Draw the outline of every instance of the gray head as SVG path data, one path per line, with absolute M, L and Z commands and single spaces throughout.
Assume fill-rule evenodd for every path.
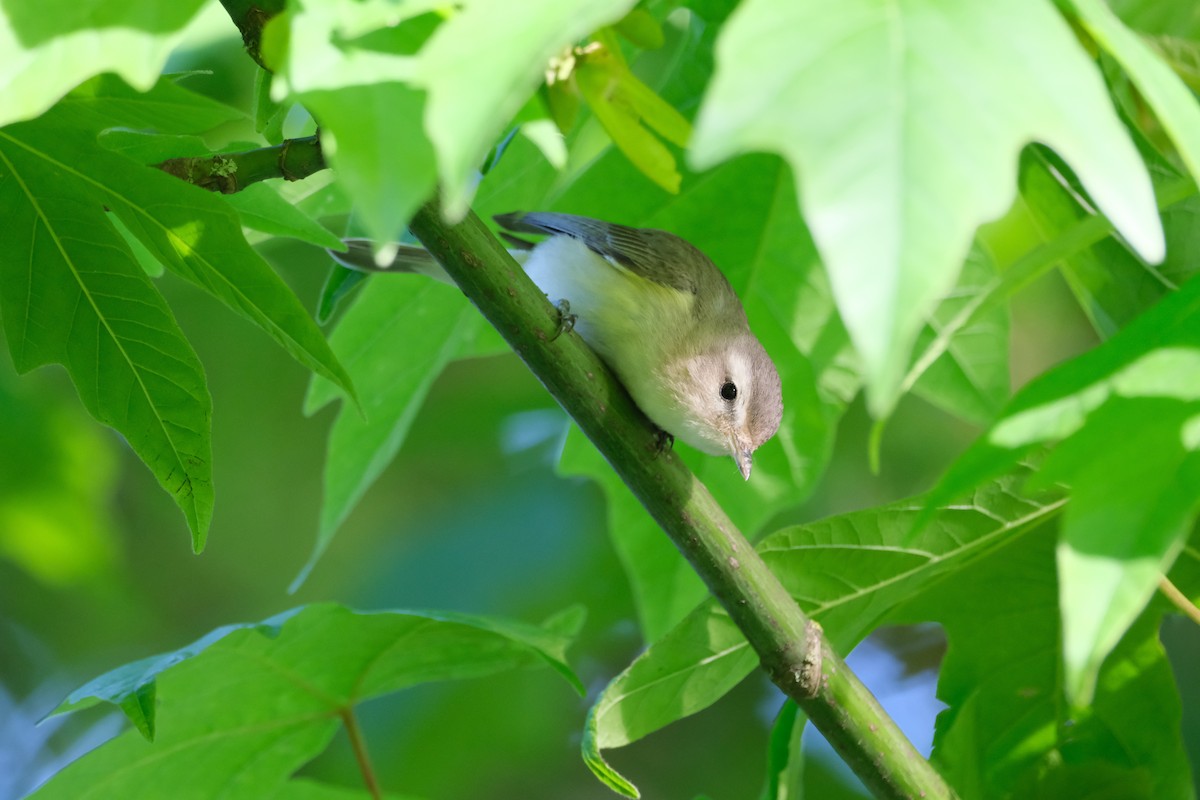
M 677 396 L 686 409 L 685 432 L 679 434 L 684 441 L 712 454 L 726 453 L 732 456 L 744 478 L 749 479 L 753 452 L 775 434 L 781 422 L 783 408 L 780 378 L 772 361 L 759 341 L 748 332 L 714 344 L 688 357 L 683 364 L 685 374 L 677 384 Z

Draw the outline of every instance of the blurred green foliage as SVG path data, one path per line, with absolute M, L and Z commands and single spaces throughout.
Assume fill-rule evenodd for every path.
M 1197 629 L 1168 622 L 1159 645 L 1164 601 L 1145 602 L 1162 567 L 1196 597 L 1195 479 L 1142 455 L 1150 427 L 1172 440 L 1194 413 L 1191 369 L 1163 371 L 1182 403 L 1177 419 L 1151 412 L 1096 414 L 1079 440 L 1058 450 L 1059 475 L 1080 485 L 1071 508 L 1117 520 L 1135 492 L 1183 481 L 1147 560 L 1101 637 L 1088 632 L 1110 584 L 1068 586 L 1047 524 L 903 597 L 864 612 L 850 586 L 887 558 L 853 549 L 888 546 L 895 561 L 914 556 L 899 520 L 921 509 L 879 508 L 928 489 L 971 440 L 1004 416 L 1007 391 L 1067 360 L 1048 383 L 1074 403 L 1089 388 L 1073 378 L 1080 362 L 1112 367 L 1111 352 L 1163 344 L 1125 325 L 1165 297 L 1177 307 L 1195 293 L 1195 211 L 1195 98 L 1096 1 L 1063 2 L 1073 35 L 1049 3 L 1027 0 L 1011 34 L 996 34 L 983 3 L 962 3 L 951 31 L 1011 50 L 1040 35 L 1048 61 L 990 60 L 983 47 L 947 55 L 924 2 L 904 5 L 911 50 L 950 60 L 925 78 L 963 82 L 962 62 L 995 78 L 989 108 L 1009 109 L 1004 136 L 1118 137 L 1097 163 L 1096 141 L 1025 150 L 1019 165 L 988 150 L 945 146 L 986 140 L 956 94 L 921 81 L 871 83 L 874 102 L 846 103 L 863 63 L 852 52 L 804 72 L 796 31 L 888 33 L 869 4 L 741 2 L 648 2 L 619 24 L 631 2 L 531 3 L 520 12 L 478 2 L 457 16 L 425 4 L 296 2 L 268 28 L 265 55 L 279 73 L 274 97 L 219 6 L 184 4 L 159 17 L 146 5 L 104 0 L 61 19 L 25 0 L 2 0 L 0 47 L 0 152 L 24 170 L 33 151 L 55 153 L 86 179 L 71 184 L 44 164 L 42 196 L 87 212 L 97 234 L 68 246 L 80 265 L 102 244 L 114 272 L 137 263 L 137 280 L 178 322 L 182 346 L 194 348 L 211 398 L 212 526 L 205 555 L 192 556 L 180 514 L 146 466 L 157 458 L 137 425 L 95 426 L 60 366 L 17 377 L 8 356 L 0 357 L 0 685 L 21 723 L 0 730 L 0 754 L 17 756 L 0 792 L 25 793 L 95 741 L 100 708 L 47 723 L 44 745 L 31 751 L 13 743 L 70 688 L 120 664 L 176 649 L 226 624 L 267 619 L 288 607 L 331 600 L 359 608 L 435 608 L 537 621 L 579 602 L 590 612 L 570 655 L 589 701 L 534 670 L 421 687 L 364 703 L 359 715 L 381 784 L 408 797 L 609 798 L 578 757 L 583 716 L 608 682 L 703 599 L 701 584 L 520 363 L 501 349 L 457 292 L 404 277 L 327 290 L 330 261 L 317 246 L 351 226 L 390 238 L 439 181 L 455 205 L 482 214 L 546 207 L 676 231 L 724 267 L 784 375 L 789 418 L 744 485 L 728 463 L 680 450 L 748 533 L 792 542 L 776 565 L 802 602 L 849 603 L 854 625 L 833 621 L 835 639 L 856 640 L 879 623 L 938 621 L 947 633 L 935 758 L 965 796 L 1077 797 L 1102 786 L 1123 796 L 1190 797 L 1200 750 Z M 858 796 L 839 765 L 797 757 L 798 728 L 773 727 L 781 696 L 760 675 L 703 698 L 715 706 L 606 757 L 651 797 L 755 797 L 771 774 L 802 783 L 812 797 Z M 318 120 L 336 177 L 259 186 L 227 203 L 150 172 L 158 194 L 124 206 L 120 186 L 142 187 L 140 163 L 313 133 Z M 1200 35 L 1200 17 L 1182 3 L 1121 0 L 1110 5 L 1184 76 Z M 905 162 L 927 181 L 897 181 L 872 148 L 888 143 L 876 118 L 837 115 L 888 107 L 903 96 L 938 106 Z M 365 797 L 352 747 L 340 729 L 327 750 L 306 765 L 275 797 Z M 1088 77 L 1088 92 L 1053 95 L 1077 116 L 1024 119 L 1040 68 Z M 1140 258 L 1153 249 L 1127 144 L 1132 141 L 1155 183 L 1169 253 L 1160 272 Z M 707 155 L 762 149 L 698 173 L 682 150 L 715 68 L 719 100 L 698 125 Z M 850 191 L 857 214 L 883 194 L 896 201 L 870 224 L 831 232 L 829 212 L 843 202 L 805 186 Z M 942 646 L 919 636 L 920 650 L 894 656 L 932 681 Z M 1089 650 L 1064 687 L 1059 641 L 1081 633 Z M 481 180 L 474 168 L 513 121 L 526 123 Z M 865 164 L 874 183 L 823 181 L 822 171 Z M 1083 667 L 1098 685 L 1094 707 L 1070 708 Z M 12 269 L 30 242 L 12 224 L 0 269 Z M 884 429 L 873 423 L 857 390 L 866 378 L 875 409 L 897 403 Z M 711 662 L 705 636 L 685 638 L 688 670 Z M 863 296 L 896 317 L 890 326 L 845 308 Z M 876 286 L 882 268 L 904 275 L 909 295 Z M 1098 88 L 1103 74 L 1120 115 L 1083 97 Z M 801 557 L 829 529 L 820 574 Z M 657 708 L 630 740 L 680 716 Z M 908 587 L 909 572 L 889 565 L 879 585 Z M 1019 189 L 1007 215 L 976 233 L 975 224 L 1005 203 Z M 65 93 L 102 68 L 123 76 L 95 78 L 42 117 Z M 1117 225 L 1096 217 L 1090 192 L 1101 194 Z M 306 314 L 332 321 L 329 350 Z M 7 342 L 27 370 L 31 338 Z M 773 136 L 745 104 L 771 107 Z M 1107 536 L 1110 560 L 1121 561 L 1122 528 Z M 924 543 L 962 534 L 944 519 Z M 65 359 L 79 383 L 79 343 L 71 341 Z M 960 185 L 940 158 L 967 159 Z M 560 49 L 597 29 L 596 48 Z M 175 419 L 210 422 L 197 404 Z M 878 257 L 846 261 L 846 251 L 864 246 Z M 976 317 L 969 314 L 978 298 L 1000 298 Z M 869 351 L 865 377 L 850 338 Z M 1067 543 L 1098 545 L 1076 526 Z M 907 367 L 913 394 L 893 394 Z M 1177 319 L 1186 345 L 1196 314 Z M 0 192 L 22 195 L 0 168 Z M 193 534 L 202 538 L 204 508 L 193 512 Z M 549 56 L 561 77 L 542 86 Z M 87 761 L 57 786 L 86 778 Z M 909 207 L 945 212 L 908 220 Z M 1084 362 L 1069 360 L 1111 337 Z M 362 402 L 347 402 L 350 376 Z M 285 590 L 309 566 L 294 597 Z

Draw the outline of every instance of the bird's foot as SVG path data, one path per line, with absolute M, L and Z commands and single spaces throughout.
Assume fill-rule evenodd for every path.
M 657 457 L 664 455 L 672 450 L 675 438 L 673 435 L 658 427 L 655 439 L 654 456 Z
M 570 303 L 565 299 L 561 299 L 554 305 L 558 312 L 558 324 L 555 332 L 550 341 L 556 340 L 560 335 L 572 331 L 577 320 L 577 315 L 570 312 Z

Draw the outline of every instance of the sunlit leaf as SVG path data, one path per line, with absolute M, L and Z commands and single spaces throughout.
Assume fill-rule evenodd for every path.
M 949 643 L 939 679 L 938 697 L 950 707 L 938 716 L 933 759 L 962 797 L 1062 798 L 1069 797 L 1187 798 L 1192 796 L 1187 758 L 1179 734 L 1180 704 L 1168 662 L 1157 632 L 1166 603 L 1160 601 L 1129 630 L 1101 671 L 1093 708 L 1081 714 L 1062 703 L 1064 679 L 1060 666 L 1059 594 L 1055 575 L 1053 530 L 1043 527 L 955 573 L 896 612 L 891 622 L 934 621 L 942 625 Z
M 29 0 L 11 0 L 0 5 L 0 125 L 36 117 L 84 79 L 106 72 L 115 73 L 140 90 L 148 90 L 159 80 L 160 73 L 183 28 L 203 5 L 202 0 L 182 0 L 165 5 L 153 1 L 97 0 L 85 4 L 59 3 L 50 6 Z
M 925 369 L 912 387 L 914 392 L 951 413 L 976 423 L 985 424 L 995 417 L 1011 393 L 1008 354 L 1009 316 L 1005 308 L 997 306 L 954 333 L 944 353 Z M 914 351 L 922 353 L 980 294 L 989 291 L 997 276 L 995 264 L 979 244 L 972 247 L 953 290 L 935 310 L 930 322 L 918 337 Z
M 686 145 L 691 133 L 691 127 L 687 120 L 633 74 L 621 58 L 606 47 L 595 47 L 579 57 L 573 78 L 588 106 L 617 146 L 642 173 L 669 192 L 678 193 L 681 179 L 674 156 L 654 133 L 679 146 Z
M 1078 250 L 1064 260 L 1063 274 L 1099 335 L 1109 337 L 1173 288 L 1162 272 L 1146 264 L 1116 239 L 1108 237 L 1090 247 Z M 1068 181 L 1046 154 L 1034 149 L 1022 155 L 1020 171 L 1020 189 L 1032 217 L 1045 238 L 1051 241 L 1089 215 Z M 1174 257 L 1174 247 L 1168 247 L 1168 258 Z
M 1149 180 L 1105 93 L 1101 77 L 1051 3 L 1040 0 L 1001 4 L 974 2 L 943 4 L 917 0 L 886 6 L 866 0 L 831 5 L 810 0 L 748 0 L 726 24 L 717 48 L 718 68 L 697 124 L 693 155 L 696 165 L 708 166 L 737 153 L 765 149 L 782 153 L 794 167 L 805 218 L 827 265 L 839 307 L 868 375 L 870 407 L 877 416 L 891 409 L 918 330 L 953 282 L 978 225 L 1003 213 L 1015 190 L 1012 167 L 1018 148 L 1034 139 L 1049 144 L 1069 161 L 1101 208 L 1146 259 L 1161 261 L 1163 245 Z
M 437 152 L 438 171 L 444 188 L 447 213 L 453 217 L 464 215 L 474 192 L 474 174 L 496 137 L 542 81 L 549 59 L 599 27 L 621 19 L 633 5 L 632 0 L 531 0 L 519 3 L 470 3 L 440 26 L 420 54 L 416 83 L 427 90 L 429 97 L 424 125 Z M 481 57 L 480 43 L 489 41 L 504 45 L 487 49 L 487 57 Z
M 1132 31 L 1127 28 L 1103 0 L 1070 0 L 1086 30 L 1120 63 L 1145 100 L 1154 111 L 1193 176 L 1200 179 L 1200 104 L 1184 82 Z
M 1048 463 L 1044 479 L 1066 482 L 1074 495 L 1065 521 L 1059 558 L 1068 697 L 1075 703 L 1086 703 L 1094 686 L 1099 665 L 1144 607 L 1157 582 L 1157 575 L 1172 563 L 1195 516 L 1200 495 L 1200 449 L 1195 421 L 1200 409 L 1200 279 L 1193 279 L 1134 321 L 1102 346 L 1047 373 L 1019 393 L 999 420 L 949 471 L 932 495 L 934 504 L 1006 468 L 1029 450 L 1044 443 L 1066 440 Z

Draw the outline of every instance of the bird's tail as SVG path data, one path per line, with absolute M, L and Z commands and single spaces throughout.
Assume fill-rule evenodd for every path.
M 422 274 L 445 283 L 452 283 L 449 277 L 431 255 L 421 247 L 403 244 L 392 244 L 396 249 L 391 261 L 381 265 L 376 260 L 372 240 L 364 238 L 349 238 L 342 240 L 347 250 L 341 251 L 329 249 L 328 254 L 339 264 L 353 270 L 370 273 L 391 273 L 400 272 Z
M 403 244 L 392 244 L 396 250 L 390 262 L 380 265 L 376 260 L 372 240 L 364 238 L 347 238 L 342 240 L 346 249 L 342 251 L 327 249 L 328 254 L 339 264 L 353 270 L 369 273 L 412 273 L 425 275 L 435 280 L 452 285 L 453 281 L 427 250 L 418 246 Z M 523 264 L 530 244 L 513 236 L 509 243 L 513 246 L 509 251 L 518 262 Z

